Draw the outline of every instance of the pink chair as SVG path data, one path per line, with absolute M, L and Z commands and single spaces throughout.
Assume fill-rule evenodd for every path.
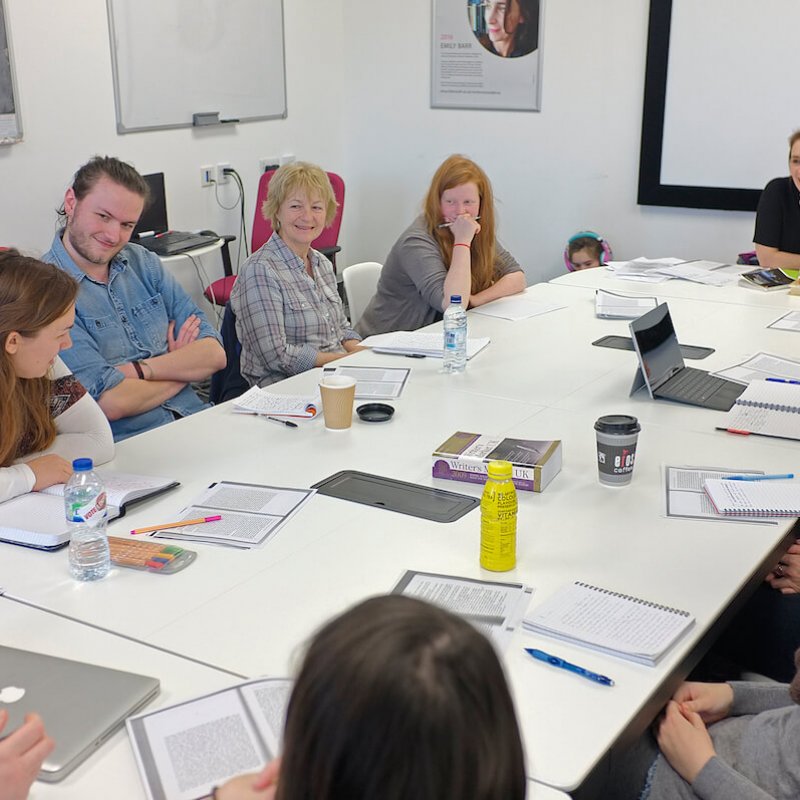
M 318 250 L 331 260 L 335 269 L 335 256 L 341 249 L 337 243 L 342 220 L 345 192 L 344 180 L 338 175 L 329 171 L 327 174 L 331 183 L 337 203 L 336 213 L 329 227 L 325 228 L 319 237 L 312 242 L 312 247 Z M 251 239 L 251 252 L 254 252 L 264 245 L 273 232 L 270 222 L 264 219 L 261 209 L 268 192 L 268 186 L 275 170 L 270 170 L 263 173 L 259 179 Z M 237 276 L 231 273 L 207 286 L 204 292 L 206 298 L 211 302 L 224 307 L 228 301 Z

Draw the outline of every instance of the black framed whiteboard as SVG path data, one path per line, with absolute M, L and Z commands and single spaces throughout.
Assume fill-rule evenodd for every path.
M 762 188 L 771 178 L 787 174 L 788 135 L 800 126 L 795 81 L 800 59 L 794 40 L 800 17 L 800 5 L 794 0 L 761 0 L 757 3 L 731 3 L 727 0 L 651 0 L 641 142 L 638 203 L 648 205 L 754 211 Z
M 7 26 L 4 0 L 0 0 L 0 144 L 11 144 L 22 140 L 22 128 L 19 110 L 18 94 L 16 90 L 13 55 L 11 50 L 10 37 Z
M 282 0 L 107 0 L 118 133 L 126 133 L 150 129 L 192 126 L 194 114 L 217 114 L 220 121 L 242 121 L 286 117 L 286 91 Z

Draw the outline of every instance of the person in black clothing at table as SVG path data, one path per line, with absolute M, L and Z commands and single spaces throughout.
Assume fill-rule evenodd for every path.
M 762 192 L 757 209 L 754 238 L 755 248 L 759 263 L 762 267 L 800 269 L 800 130 L 796 130 L 789 138 L 789 176 L 776 178 L 770 181 Z

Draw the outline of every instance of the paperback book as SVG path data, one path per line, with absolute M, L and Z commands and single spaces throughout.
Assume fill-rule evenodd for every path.
M 459 431 L 452 435 L 433 452 L 432 476 L 437 478 L 482 484 L 486 482 L 488 462 L 495 460 L 505 460 L 512 463 L 512 480 L 518 490 L 536 492 L 542 492 L 562 468 L 562 444 L 560 440 L 541 441 L 479 434 Z

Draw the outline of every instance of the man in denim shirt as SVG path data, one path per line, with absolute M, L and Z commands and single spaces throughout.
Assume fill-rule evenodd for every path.
M 206 408 L 189 384 L 204 379 L 225 365 L 225 357 L 218 335 L 186 293 L 163 268 L 158 256 L 137 245 L 128 243 L 147 198 L 147 184 L 132 166 L 111 157 L 96 157 L 78 170 L 72 186 L 66 192 L 63 209 L 66 223 L 43 258 L 76 278 L 79 284 L 72 348 L 61 354 L 64 361 L 92 395 L 111 422 L 114 439 L 118 441 Z

